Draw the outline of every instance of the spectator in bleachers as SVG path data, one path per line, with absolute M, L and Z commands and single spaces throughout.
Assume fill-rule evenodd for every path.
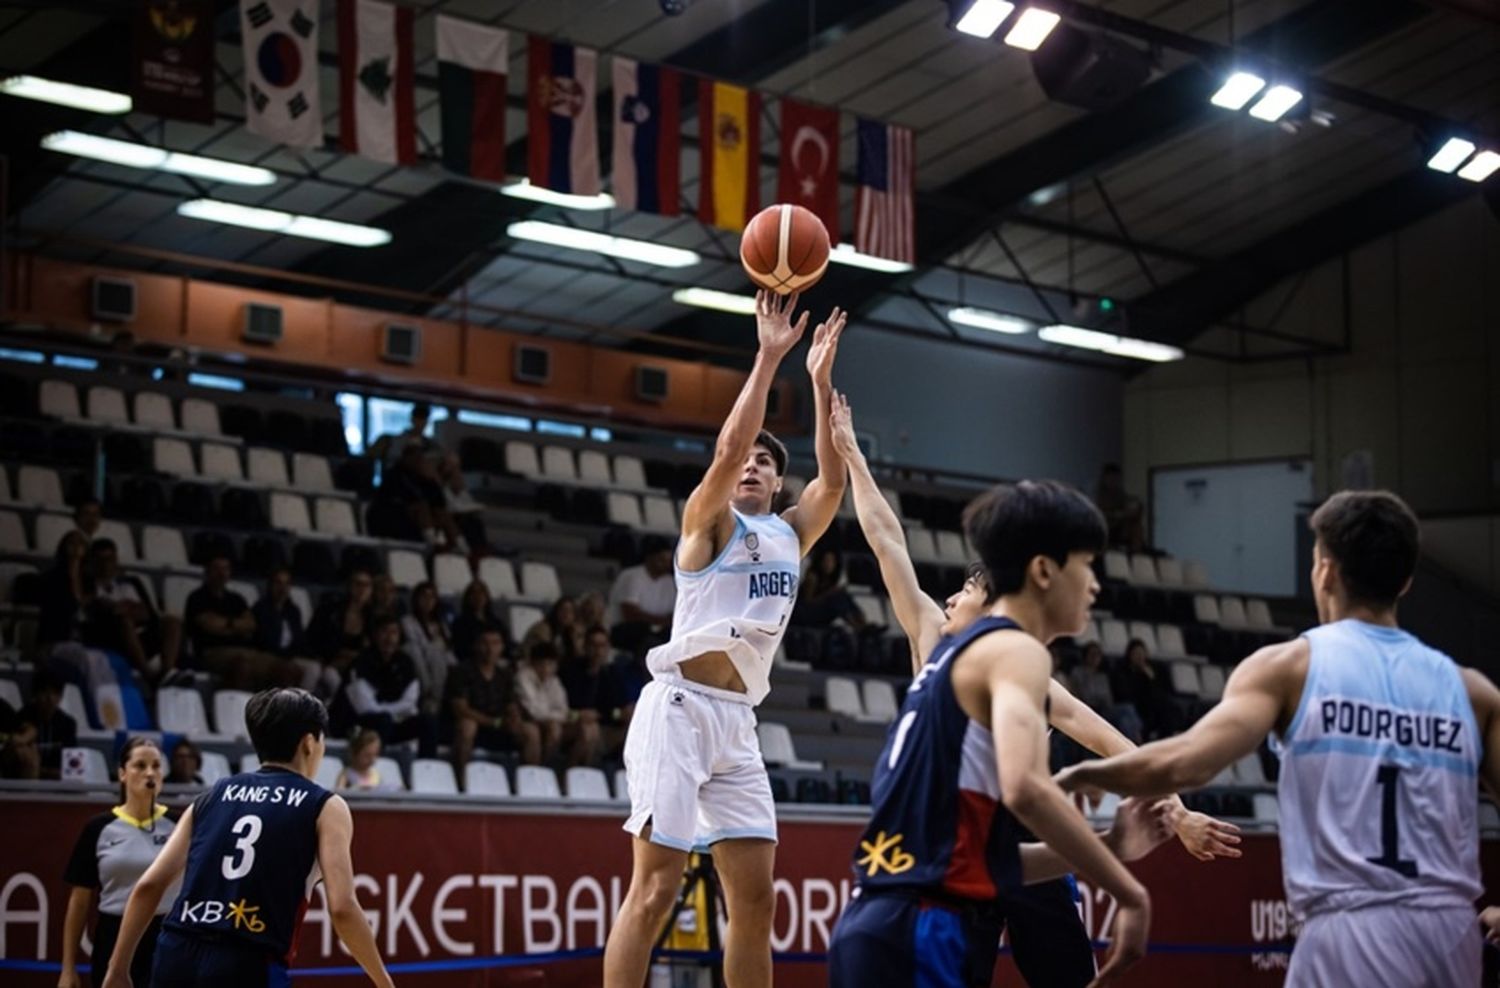
M 490 630 L 497 630 L 501 635 L 504 646 L 503 654 L 509 657 L 511 653 L 511 642 L 508 632 L 493 614 L 489 589 L 483 581 L 475 580 L 467 586 L 460 600 L 460 608 L 452 626 L 451 638 L 454 655 L 463 657 L 473 656 L 480 635 Z
M 598 761 L 600 733 L 597 717 L 585 722 L 570 707 L 566 690 L 558 676 L 558 655 L 554 644 L 545 640 L 532 644 L 527 660 L 516 674 L 516 689 L 522 708 L 530 719 L 538 724 L 541 730 L 543 761 L 549 763 L 559 757 L 566 757 L 568 765 L 591 765 Z
M 613 752 L 622 745 L 624 729 L 628 721 L 622 710 L 612 704 L 611 681 L 611 666 L 615 656 L 607 630 L 596 624 L 587 631 L 583 654 L 571 660 L 565 660 L 560 665 L 558 674 L 566 691 L 570 708 L 582 722 L 596 722 L 600 731 L 601 755 Z M 632 709 L 634 696 L 629 703 Z
M 22 722 L 5 738 L 0 750 L 0 778 L 15 780 L 40 780 L 41 766 L 38 745 L 38 733 L 34 724 Z
M 90 543 L 99 537 L 102 524 L 102 505 L 95 497 L 85 497 L 75 503 L 73 517 L 75 527 Z
M 76 641 L 79 637 L 84 617 L 83 610 L 89 596 L 85 559 L 88 547 L 87 537 L 74 529 L 63 536 L 55 549 L 52 566 L 42 576 L 40 590 L 41 600 L 38 619 L 37 638 L 46 655 L 47 647 L 62 642 Z
M 393 579 L 386 573 L 376 573 L 372 580 L 372 589 L 369 607 L 369 616 L 371 620 L 384 617 L 390 617 L 399 620 L 403 612 L 403 608 L 398 589 Z
M 603 594 L 595 590 L 582 594 L 578 599 L 578 621 L 586 629 L 592 629 L 598 626 L 604 626 L 607 612 L 607 604 Z
M 641 691 L 651 678 L 644 659 L 644 653 L 616 651 L 603 672 L 599 700 L 602 722 L 609 740 L 611 754 L 623 747 L 624 733 L 630 722 Z M 598 647 L 595 636 L 591 631 L 591 648 Z M 618 738 L 613 733 L 617 727 L 619 731 Z M 599 626 L 595 631 L 604 631 Z
M 669 631 L 676 599 L 676 589 L 673 574 L 673 551 L 671 543 L 663 537 L 652 535 L 642 541 L 642 564 L 623 569 L 617 576 L 610 590 L 608 614 L 613 642 L 620 648 L 643 651 L 653 640 L 662 639 Z
M 316 690 L 322 675 L 322 664 L 312 657 L 306 639 L 304 617 L 300 607 L 291 596 L 292 574 L 289 568 L 282 566 L 273 569 L 268 578 L 265 591 L 252 608 L 256 623 L 256 645 L 260 650 L 291 662 L 297 666 L 302 675 L 301 687 L 311 692 Z
M 536 623 L 527 632 L 522 642 L 522 655 L 529 655 L 532 644 L 541 641 L 550 642 L 556 649 L 560 663 L 565 666 L 572 660 L 579 658 L 584 654 L 586 632 L 578 617 L 577 606 L 573 598 L 565 596 L 555 602 L 544 619 Z
M 1140 716 L 1132 704 L 1116 702 L 1109 673 L 1105 667 L 1102 645 L 1092 640 L 1084 646 L 1080 660 L 1069 673 L 1065 684 L 1073 694 L 1105 718 L 1134 743 L 1139 744 L 1144 741 L 1144 731 Z
M 326 663 L 323 694 L 326 700 L 337 693 L 356 657 L 369 646 L 369 612 L 373 589 L 373 577 L 367 569 L 355 568 L 348 573 L 345 590 L 341 593 L 323 596 L 307 629 L 306 640 L 311 654 Z
M 468 546 L 448 512 L 446 495 L 438 477 L 435 463 L 416 444 L 407 444 L 401 451 L 393 465 L 383 473 L 379 495 L 383 504 L 382 519 L 397 531 L 380 532 L 411 541 L 427 541 L 443 547 L 468 551 Z
M 828 545 L 816 552 L 797 589 L 797 602 L 789 622 L 794 625 L 824 627 L 839 619 L 845 620 L 855 632 L 863 630 L 865 623 L 864 615 L 847 591 L 842 559 L 838 551 Z
M 31 686 L 31 699 L 19 712 L 19 719 L 34 726 L 37 732 L 37 744 L 41 767 L 41 778 L 58 779 L 60 774 L 62 748 L 77 745 L 77 725 L 73 717 L 61 709 L 63 686 L 61 682 L 45 672 L 39 672 L 34 676 Z
M 354 662 L 352 678 L 346 686 L 343 694 L 357 725 L 375 730 L 386 744 L 414 740 L 418 741 L 420 757 L 431 757 L 436 747 L 436 726 L 432 718 L 421 712 L 421 686 L 413 659 L 401 649 L 401 629 L 396 617 L 384 616 L 373 619 L 371 629 L 372 646 Z
M 370 448 L 370 454 L 382 464 L 383 471 L 392 468 L 407 448 L 415 448 L 420 455 L 436 458 L 442 453 L 442 446 L 435 439 L 425 435 L 431 416 L 431 405 L 425 402 L 419 402 L 413 405 L 408 427 L 400 433 L 385 434 L 377 438 Z
M 204 583 L 189 594 L 185 606 L 184 622 L 189 630 L 198 667 L 220 677 L 229 688 L 256 691 L 274 686 L 294 686 L 301 682 L 301 671 L 292 663 L 256 648 L 256 621 L 247 601 L 228 587 L 231 576 L 231 562 L 225 555 L 214 555 L 204 567 Z
M 425 581 L 412 588 L 410 612 L 400 620 L 406 647 L 415 662 L 418 676 L 422 686 L 422 707 L 425 713 L 434 716 L 441 715 L 442 698 L 446 695 L 446 682 L 450 668 L 457 663 L 435 585 Z
M 1182 727 L 1168 678 L 1163 670 L 1150 660 L 1146 645 L 1139 639 L 1131 639 L 1127 646 L 1124 663 L 1116 677 L 1113 693 L 1119 702 L 1131 704 L 1140 717 L 1143 737 L 1148 740 L 1167 736 L 1178 732 Z
M 523 764 L 541 764 L 541 733 L 537 724 L 526 719 L 516 694 L 514 673 L 504 656 L 505 642 L 499 627 L 484 628 L 476 638 L 475 649 L 468 660 L 460 663 L 451 671 L 447 686 L 448 708 L 453 721 L 453 762 L 460 785 L 464 782 L 465 768 L 476 745 L 492 751 L 517 751 Z
M 450 452 L 443 455 L 439 463 L 439 478 L 445 497 L 445 509 L 472 552 L 486 552 L 489 547 L 483 517 L 483 506 L 469 493 L 458 455 Z
M 1095 503 L 1105 517 L 1108 528 L 1110 545 L 1130 551 L 1140 551 L 1145 548 L 1146 542 L 1144 508 L 1140 499 L 1126 493 L 1120 465 L 1108 462 L 1102 467 L 1096 491 Z
M 398 791 L 402 788 L 400 780 L 383 778 L 377 765 L 382 749 L 382 740 L 379 732 L 367 728 L 357 732 L 349 743 L 349 763 L 339 771 L 335 781 L 335 790 L 344 791 L 351 790 L 365 792 Z
M 201 750 L 191 741 L 184 737 L 173 746 L 170 756 L 170 770 L 164 781 L 169 784 L 203 786 L 205 781 L 201 773 L 203 760 Z
M 88 563 L 92 592 L 82 636 L 85 644 L 114 651 L 126 656 L 149 681 L 156 681 L 172 672 L 178 663 L 183 625 L 178 617 L 160 615 L 154 606 L 151 594 L 136 575 L 120 572 L 116 543 L 106 538 L 98 538 L 90 545 Z

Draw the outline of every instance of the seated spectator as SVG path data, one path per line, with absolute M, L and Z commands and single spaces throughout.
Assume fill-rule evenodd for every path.
M 87 645 L 121 653 L 150 681 L 155 681 L 171 673 L 177 666 L 182 638 L 182 622 L 175 616 L 158 614 L 149 591 L 137 576 L 120 572 L 117 547 L 111 539 L 97 538 L 90 546 L 88 560 L 92 594 L 86 610 L 87 619 L 82 630 L 82 639 Z
M 671 544 L 661 536 L 649 536 L 643 542 L 643 559 L 642 564 L 624 569 L 617 575 L 610 592 L 608 614 L 613 642 L 620 648 L 635 651 L 644 651 L 652 641 L 663 638 L 669 631 L 676 598 L 676 590 L 673 575 L 673 552 Z
M 398 589 L 392 577 L 386 573 L 376 573 L 372 579 L 372 591 L 368 611 L 370 620 L 383 617 L 390 617 L 399 620 L 404 611 Z
M 37 740 L 38 734 L 35 725 L 23 721 L 14 732 L 6 736 L 0 750 L 0 778 L 16 780 L 37 780 L 41 778 L 41 767 Z
M 201 772 L 203 759 L 201 752 L 193 742 L 185 738 L 173 745 L 170 756 L 170 771 L 164 781 L 169 784 L 201 786 L 205 784 Z
M 302 678 L 301 671 L 292 663 L 256 648 L 257 625 L 247 601 L 228 587 L 231 575 L 230 559 L 216 554 L 205 566 L 203 583 L 188 596 L 185 606 L 184 622 L 190 634 L 198 668 L 219 676 L 229 688 L 254 692 L 273 686 L 297 686 Z
M 583 656 L 585 649 L 585 627 L 579 622 L 576 602 L 570 597 L 564 596 L 554 603 L 547 616 L 529 629 L 522 642 L 522 654 L 529 654 L 531 645 L 541 641 L 550 642 L 557 651 L 561 666 Z
M 1125 490 L 1122 471 L 1118 464 L 1108 463 L 1102 467 L 1096 493 L 1096 504 L 1105 517 L 1108 527 L 1110 545 L 1137 553 L 1145 548 L 1146 540 L 1144 507 L 1139 499 L 1128 494 Z
M 378 496 L 388 505 L 396 507 L 400 513 L 392 516 L 392 521 L 400 522 L 401 538 L 427 541 L 445 548 L 454 548 L 467 552 L 469 548 L 447 510 L 447 499 L 433 462 L 416 444 L 407 444 L 401 451 L 393 465 L 383 473 Z
M 453 756 L 455 771 L 461 786 L 464 782 L 465 768 L 476 745 L 492 751 L 518 751 L 523 764 L 541 764 L 541 735 L 537 724 L 526 720 L 516 695 L 514 675 L 508 662 L 503 658 L 505 642 L 498 627 L 484 629 L 478 636 L 472 657 L 451 669 L 447 686 L 448 707 L 453 721 Z
M 42 575 L 39 588 L 41 601 L 38 619 L 37 639 L 46 654 L 55 643 L 79 640 L 84 620 L 84 608 L 91 595 L 85 560 L 89 542 L 81 532 L 74 530 L 65 534 L 59 541 L 55 549 L 52 566 Z
M 446 453 L 439 462 L 438 476 L 445 498 L 446 511 L 458 529 L 471 552 L 482 553 L 488 551 L 489 546 L 483 518 L 483 505 L 473 498 L 468 489 L 458 456 L 453 453 Z
M 623 726 L 615 709 L 606 705 L 610 700 L 610 667 L 615 655 L 608 633 L 603 627 L 595 625 L 586 633 L 584 654 L 560 664 L 558 676 L 562 681 L 567 694 L 569 706 L 580 722 L 593 722 L 598 724 L 601 732 L 601 752 L 615 750 L 623 740 Z
M 370 448 L 370 454 L 381 463 L 383 472 L 393 467 L 407 447 L 415 447 L 422 456 L 438 457 L 442 454 L 443 448 L 437 440 L 426 435 L 431 418 L 431 405 L 425 402 L 419 402 L 413 405 L 407 428 L 399 433 L 388 433 L 377 438 Z
M 504 654 L 510 656 L 510 639 L 502 624 L 494 617 L 488 586 L 476 579 L 467 586 L 460 600 L 460 608 L 452 626 L 451 637 L 452 649 L 455 655 L 463 657 L 474 655 L 479 636 L 488 630 L 496 629 L 501 632 L 505 647 Z
M 1127 645 L 1124 665 L 1116 677 L 1113 691 L 1117 701 L 1130 704 L 1139 715 L 1144 739 L 1151 740 L 1177 733 L 1181 728 L 1181 721 L 1167 676 L 1155 663 L 1151 662 L 1144 642 L 1133 638 Z
M 643 653 L 625 652 L 616 652 L 605 669 L 601 681 L 599 701 L 602 722 L 611 738 L 611 753 L 616 752 L 623 745 L 624 733 L 628 727 L 641 691 L 652 678 L 646 666 Z M 599 647 L 591 632 L 591 647 Z
M 75 503 L 73 518 L 76 530 L 80 532 L 90 544 L 100 536 L 100 530 L 102 526 L 102 506 L 97 498 L 85 497 Z
M 1101 645 L 1094 640 L 1084 646 L 1079 662 L 1066 677 L 1065 684 L 1074 695 L 1097 712 L 1102 714 L 1114 706 L 1115 702 L 1108 674 L 1104 667 L 1104 655 Z
M 41 778 L 60 779 L 62 748 L 75 746 L 77 742 L 77 725 L 73 717 L 61 709 L 63 683 L 44 672 L 39 672 L 34 676 L 31 686 L 31 700 L 19 711 L 19 720 L 36 728 L 36 744 L 40 760 Z
M 265 590 L 252 609 L 256 624 L 256 645 L 262 651 L 293 662 L 302 672 L 302 689 L 316 691 L 322 675 L 322 663 L 311 657 L 306 640 L 304 618 L 300 607 L 291 596 L 292 574 L 288 567 L 278 567 L 271 572 Z
M 606 625 L 607 606 L 604 595 L 597 591 L 589 591 L 579 597 L 577 606 L 578 612 L 578 622 L 584 629 L 592 629 L 597 626 L 602 626 Z
M 865 623 L 863 614 L 848 592 L 840 554 L 833 548 L 825 546 L 817 551 L 797 590 L 797 600 L 789 623 L 801 626 L 826 626 L 842 618 L 855 631 L 863 630 Z
M 385 743 L 418 740 L 420 757 L 431 757 L 436 747 L 436 726 L 432 719 L 420 711 L 421 689 L 414 662 L 401 648 L 401 632 L 399 623 L 393 616 L 374 618 L 371 629 L 372 646 L 355 661 L 350 682 L 346 685 L 343 695 L 357 725 L 375 730 Z
M 321 691 L 326 699 L 336 694 L 345 680 L 353 662 L 369 645 L 369 611 L 373 590 L 373 577 L 368 570 L 356 568 L 349 572 L 344 592 L 323 597 L 316 609 L 306 635 L 308 648 L 313 656 L 322 660 L 328 666 Z
M 446 681 L 450 668 L 456 664 L 456 658 L 451 647 L 450 635 L 441 610 L 439 598 L 434 585 L 430 582 L 422 582 L 412 589 L 410 613 L 401 619 L 401 626 L 407 649 L 414 661 L 422 687 L 422 705 L 424 712 L 434 716 L 441 715 L 442 698 L 446 695 Z
M 570 708 L 566 691 L 557 674 L 558 661 L 556 648 L 550 642 L 542 641 L 534 644 L 525 663 L 516 675 L 516 690 L 523 710 L 541 729 L 543 762 L 550 762 L 565 750 L 568 765 L 596 764 L 599 753 L 600 732 L 597 717 L 586 721 L 575 714 Z
M 403 785 L 399 779 L 384 779 L 376 765 L 382 751 L 382 741 L 380 733 L 371 729 L 363 729 L 356 733 L 349 745 L 349 762 L 337 775 L 334 788 L 339 791 L 377 792 L 400 791 Z

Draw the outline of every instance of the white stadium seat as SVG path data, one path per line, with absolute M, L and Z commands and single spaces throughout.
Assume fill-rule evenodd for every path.
M 526 798 L 560 799 L 562 795 L 555 772 L 550 768 L 542 766 L 522 765 L 517 770 L 517 778 L 516 795 Z
M 490 762 L 470 761 L 465 767 L 465 790 L 468 794 L 493 797 L 510 797 L 512 793 L 508 776 L 504 767 Z
M 437 759 L 417 758 L 412 763 L 412 783 L 411 790 L 416 793 L 440 795 L 458 795 L 458 790 L 456 777 L 452 766 L 449 762 Z
M 578 766 L 567 769 L 565 780 L 565 798 L 572 800 L 588 800 L 609 801 L 611 797 L 607 777 L 601 769 L 589 767 Z

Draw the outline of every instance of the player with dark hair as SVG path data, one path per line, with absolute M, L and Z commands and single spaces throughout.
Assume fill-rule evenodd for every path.
M 391 985 L 355 891 L 351 858 L 352 820 L 346 801 L 311 781 L 325 751 L 326 709 L 311 693 L 285 687 L 258 692 L 246 706 L 246 726 L 262 767 L 220 780 L 186 811 L 159 857 L 143 875 L 127 903 L 105 988 L 130 988 L 129 958 L 166 890 L 180 879 L 183 887 L 163 922 L 151 983 L 156 988 L 184 988 L 201 985 L 232 988 L 287 985 L 299 930 L 312 888 L 322 879 L 329 916 L 341 940 L 375 985 Z
M 1419 555 L 1419 524 L 1409 508 L 1391 492 L 1366 491 L 1335 494 L 1313 514 L 1312 586 L 1321 624 L 1293 640 L 1261 649 L 1235 667 L 1220 703 L 1184 733 L 1102 761 L 1082 763 L 1059 774 L 1065 788 L 1151 794 L 1204 785 L 1273 732 L 1282 761 L 1278 787 L 1283 872 L 1288 902 L 1303 926 L 1290 962 L 1287 985 L 1475 985 L 1481 981 L 1481 938 L 1472 903 L 1480 894 L 1477 784 L 1500 793 L 1500 692 L 1481 672 L 1463 668 L 1397 626 L 1397 602 L 1411 585 Z M 1489 910 L 1484 919 L 1493 929 L 1498 917 Z

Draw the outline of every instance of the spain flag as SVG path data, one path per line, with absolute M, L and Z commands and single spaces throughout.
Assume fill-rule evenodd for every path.
M 699 219 L 727 230 L 742 230 L 750 218 L 758 211 L 760 150 L 760 98 L 757 92 L 704 78 L 700 81 L 699 106 L 701 177 L 699 195 Z

